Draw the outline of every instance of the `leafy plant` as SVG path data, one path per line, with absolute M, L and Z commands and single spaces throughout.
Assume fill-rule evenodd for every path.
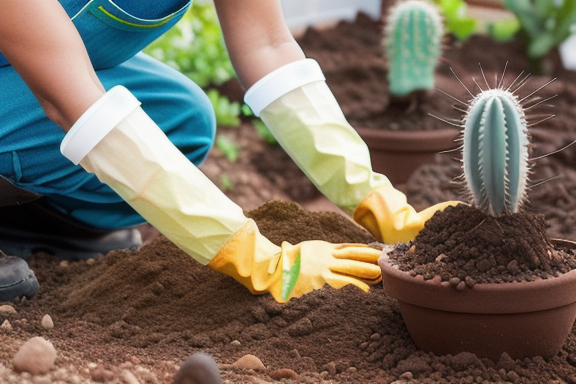
M 218 135 L 215 142 L 215 145 L 227 159 L 231 162 L 235 162 L 238 158 L 239 148 L 235 141 L 223 135 Z
M 463 0 L 435 0 L 434 3 L 440 8 L 447 31 L 454 35 L 459 40 L 465 40 L 476 31 L 477 25 L 476 19 L 466 16 L 467 6 L 466 2 Z
M 464 175 L 467 186 L 473 197 L 476 205 L 488 213 L 494 215 L 510 212 L 517 212 L 519 208 L 525 199 L 528 174 L 528 152 L 529 142 L 527 134 L 527 126 L 524 112 L 516 96 L 511 91 L 500 88 L 483 91 L 476 96 L 471 102 L 464 120 L 463 151 L 462 149 Z
M 573 29 L 576 24 L 576 1 L 572 0 L 503 0 L 504 6 L 514 14 L 519 23 L 519 28 L 518 33 L 525 46 L 525 50 L 528 57 L 531 61 L 531 69 L 532 73 L 539 74 L 543 72 L 542 64 L 542 60 L 552 49 L 556 47 L 564 41 L 573 33 Z
M 152 56 L 184 74 L 204 89 L 208 89 L 207 93 L 214 108 L 218 125 L 239 125 L 240 105 L 230 102 L 216 90 L 210 87 L 221 84 L 235 77 L 236 75 L 229 58 L 215 10 L 212 2 L 199 0 L 194 2 L 190 9 L 177 24 L 158 39 L 149 45 L 144 51 Z
M 400 2 L 393 6 L 386 21 L 385 36 L 383 40 L 384 52 L 388 59 L 388 77 L 390 94 L 401 97 L 405 96 L 416 90 L 426 90 L 434 88 L 434 72 L 439 61 L 441 50 L 441 43 L 444 33 L 444 29 L 439 10 L 435 5 L 422 0 L 409 0 Z
M 214 7 L 209 1 L 195 1 L 190 9 L 176 25 L 146 48 L 145 52 L 171 66 L 187 76 L 203 88 L 212 85 L 219 85 L 236 76 L 229 57 Z
M 223 173 L 220 178 L 220 185 L 222 190 L 225 191 L 230 191 L 234 190 L 234 183 L 230 177 L 227 173 Z
M 206 92 L 209 99 L 214 108 L 217 123 L 221 126 L 238 126 L 240 123 L 241 105 L 237 102 L 232 102 L 226 97 L 222 95 L 215 89 L 210 89 L 206 91 Z

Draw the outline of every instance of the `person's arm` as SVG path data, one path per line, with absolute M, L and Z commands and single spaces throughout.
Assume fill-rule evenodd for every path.
M 81 38 L 65 11 L 57 0 L 2 0 L 0 15 L 0 50 L 26 83 L 40 102 L 48 117 L 67 132 L 77 119 L 97 100 L 104 94 L 104 90 L 94 71 Z
M 423 227 L 425 222 L 433 213 L 457 202 L 444 202 L 417 213 L 407 202 L 404 194 L 394 188 L 386 177 L 373 171 L 369 151 L 363 140 L 347 121 L 333 95 L 326 84 L 321 68 L 314 60 L 306 59 L 284 22 L 279 0 L 214 0 L 232 62 L 242 83 L 247 89 L 245 101 L 267 126 L 284 149 L 307 176 L 326 197 L 349 214 L 379 240 L 388 243 L 412 240 Z
M 214 0 L 214 2 L 230 58 L 241 83 L 247 89 L 267 74 L 285 65 L 305 58 L 303 51 L 294 39 L 285 22 L 279 0 Z

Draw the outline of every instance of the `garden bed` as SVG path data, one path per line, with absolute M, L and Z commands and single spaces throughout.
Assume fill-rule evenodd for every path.
M 54 344 L 58 354 L 55 367 L 42 383 L 132 382 L 130 376 L 142 383 L 170 383 L 178 365 L 192 353 L 202 351 L 211 354 L 219 364 L 225 383 L 271 383 L 281 381 L 293 383 L 482 383 L 515 382 L 530 383 L 557 382 L 576 383 L 576 332 L 572 332 L 559 355 L 549 359 L 537 358 L 513 360 L 503 354 L 499 361 L 484 360 L 466 352 L 455 356 L 436 356 L 419 351 L 410 339 L 394 301 L 385 295 L 380 284 L 365 293 L 352 286 L 337 290 L 327 287 L 280 306 L 269 295 L 253 296 L 237 282 L 196 263 L 161 236 L 136 252 L 118 251 L 96 260 L 66 263 L 47 255 L 38 254 L 29 262 L 40 280 L 41 288 L 35 299 L 15 305 L 17 314 L 0 314 L 0 321 L 9 320 L 13 330 L 0 329 L 0 383 L 21 383 L 27 378 L 12 371 L 11 358 L 22 343 L 33 336 L 43 336 Z M 276 242 L 286 240 L 294 243 L 312 238 L 333 241 L 369 242 L 373 239 L 338 213 L 312 213 L 293 204 L 279 202 L 264 204 L 268 200 L 292 200 L 312 209 L 320 194 L 279 148 L 261 142 L 249 122 L 240 127 L 222 129 L 241 144 L 240 159 L 231 164 L 216 149 L 201 168 L 219 184 L 223 173 L 228 175 L 234 187 L 226 193 L 254 217 L 264 234 Z M 299 39 L 306 53 L 320 62 L 329 84 L 353 126 L 376 116 L 381 126 L 445 125 L 427 113 L 447 118 L 461 117 L 452 107 L 453 101 L 445 97 L 431 97 L 414 115 L 390 108 L 385 85 L 385 65 L 380 49 L 381 25 L 361 15 L 354 23 L 344 22 L 329 30 L 310 30 Z M 537 161 L 532 181 L 549 180 L 531 189 L 527 210 L 544 214 L 552 237 L 576 240 L 576 148 Z M 470 89 L 474 91 L 473 77 L 483 80 L 477 64 L 481 63 L 489 82 L 508 65 L 507 74 L 512 78 L 527 66 L 519 46 L 513 43 L 498 45 L 479 35 L 464 43 L 450 41 L 438 73 L 438 87 L 465 101 L 469 96 L 450 70 L 450 66 Z M 576 138 L 576 78 L 573 72 L 557 71 L 557 80 L 539 93 L 544 96 L 559 94 L 551 103 L 556 117 L 543 123 L 534 132 L 534 156 L 553 151 Z M 459 163 L 446 155 L 437 163 L 422 167 L 403 187 L 413 205 L 420 209 L 442 200 L 461 198 L 459 184 L 451 182 L 459 173 Z M 266 369 L 249 370 L 232 366 L 240 357 L 249 354 L 259 357 Z M 520 91 L 523 95 L 547 82 L 549 78 L 534 78 Z M 44 329 L 39 323 L 46 313 L 54 319 L 54 329 Z

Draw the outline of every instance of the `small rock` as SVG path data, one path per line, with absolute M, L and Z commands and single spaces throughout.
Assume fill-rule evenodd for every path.
M 443 262 L 449 257 L 445 254 L 443 253 L 439 255 L 438 255 L 435 260 L 435 262 Z
M 233 340 L 231 343 L 231 345 L 233 345 L 237 346 L 241 345 L 241 342 L 237 340 Z
M 498 367 L 504 369 L 505 371 L 509 371 L 513 370 L 516 366 L 516 361 L 509 356 L 508 353 L 504 352 L 501 356 L 497 364 Z
M 139 384 L 139 382 L 132 372 L 129 372 L 131 371 L 123 369 L 120 374 L 120 378 L 124 384 Z M 89 259 L 92 260 L 94 259 Z
M 96 364 L 94 367 L 90 366 L 89 369 L 90 376 L 93 381 L 100 382 L 105 382 L 111 380 L 112 380 L 114 375 L 112 371 L 105 369 L 105 367 L 101 364 Z
M 9 331 L 11 331 L 13 328 L 11 324 L 8 320 L 4 320 L 4 321 L 0 327 L 2 329 Z
M 17 314 L 17 312 L 15 308 L 13 306 L 9 305 L 0 305 L 0 313 L 3 314 Z
M 460 281 L 456 286 L 456 290 L 458 291 L 462 291 L 466 288 L 467 284 L 463 281 Z
M 515 274 L 520 272 L 520 268 L 517 260 L 515 259 L 508 263 L 506 268 L 510 273 Z
M 249 354 L 243 356 L 234 363 L 233 366 L 246 369 L 252 369 L 256 370 L 265 369 L 265 367 L 261 360 L 257 357 L 253 355 Z
M 476 280 L 473 278 L 469 276 L 466 276 L 464 282 L 465 280 L 466 285 L 471 288 L 472 287 L 476 284 Z
M 280 381 L 281 379 L 298 380 L 299 376 L 294 370 L 285 368 L 283 368 L 270 372 L 268 375 L 273 379 L 277 381 Z
M 15 370 L 19 372 L 28 372 L 34 375 L 47 373 L 54 365 L 56 357 L 56 351 L 52 343 L 45 339 L 37 336 L 30 339 L 20 347 L 20 348 L 13 358 L 13 365 Z
M 44 315 L 41 321 L 41 324 L 44 329 L 52 329 L 54 328 L 54 324 L 52 319 L 50 315 L 46 314 L 47 315 Z
M 461 281 L 461 279 L 457 277 L 453 277 L 449 279 L 450 286 L 451 285 L 455 287 L 459 285 Z
M 218 366 L 214 359 L 210 355 L 203 353 L 195 353 L 182 363 L 174 378 L 174 384 L 220 384 L 222 383 Z

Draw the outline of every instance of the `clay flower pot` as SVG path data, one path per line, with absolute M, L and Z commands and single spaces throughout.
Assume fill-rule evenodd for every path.
M 398 300 L 400 310 L 408 330 L 414 342 L 421 350 L 441 355 L 471 352 L 497 362 L 504 351 L 514 359 L 537 356 L 549 357 L 556 355 L 560 350 L 576 319 L 576 270 L 545 280 L 525 282 L 477 284 L 473 287 L 458 291 L 447 282 L 441 282 L 439 278 L 425 281 L 422 276 L 413 277 L 391 265 L 385 248 L 379 261 L 385 293 Z M 556 244 L 569 243 L 569 248 L 576 248 L 576 243 L 555 240 Z
M 356 127 L 357 131 L 369 147 L 374 171 L 386 175 L 394 185 L 406 183 L 412 173 L 424 164 L 433 163 L 435 158 L 440 152 L 453 150 L 459 146 L 455 141 L 459 135 L 459 130 L 450 128 L 437 130 L 415 131 L 391 130 Z

